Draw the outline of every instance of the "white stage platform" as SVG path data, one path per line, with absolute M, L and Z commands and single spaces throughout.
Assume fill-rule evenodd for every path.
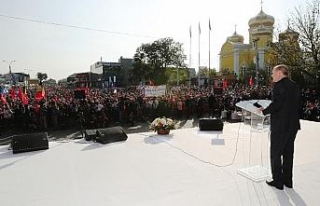
M 294 189 L 286 188 L 282 191 L 268 186 L 265 181 L 255 182 L 238 174 L 239 169 L 260 163 L 269 167 L 269 142 L 267 134 L 263 138 L 258 132 L 250 137 L 250 126 L 242 123 L 225 124 L 223 133 L 201 132 L 197 128 L 176 130 L 165 136 L 159 136 L 154 133 L 144 133 L 130 134 L 128 140 L 124 142 L 104 145 L 83 140 L 79 140 L 60 142 L 51 142 L 48 150 L 17 154 L 13 155 L 7 146 L 0 146 L 0 205 L 5 206 L 106 206 L 118 205 L 157 206 L 168 205 L 179 206 L 194 205 L 199 206 L 214 205 L 251 206 L 264 205 L 319 205 L 320 183 L 320 123 L 302 121 L 302 130 L 297 134 L 294 167 Z

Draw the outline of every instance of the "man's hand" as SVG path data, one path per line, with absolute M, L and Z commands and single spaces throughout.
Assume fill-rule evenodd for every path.
M 262 113 L 262 112 L 264 109 L 265 108 L 261 107 L 257 109 L 258 113 Z

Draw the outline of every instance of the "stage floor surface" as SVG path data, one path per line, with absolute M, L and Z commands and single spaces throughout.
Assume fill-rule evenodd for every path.
M 103 145 L 82 139 L 49 142 L 49 149 L 46 150 L 15 154 L 8 150 L 8 145 L 0 146 L 0 205 L 5 206 L 88 206 L 121 205 L 158 206 L 167 205 L 180 206 L 194 205 L 198 206 L 231 205 L 235 206 L 280 205 L 319 205 L 320 197 L 320 123 L 301 120 L 302 129 L 298 133 L 295 145 L 294 174 L 294 189 L 285 188 L 281 191 L 266 185 L 265 180 L 256 181 L 239 174 L 239 170 L 257 165 L 268 168 L 270 163 L 269 158 L 269 134 L 267 129 L 251 129 L 250 125 L 242 123 L 225 124 L 222 132 L 203 132 L 196 128 L 174 130 L 168 135 L 160 136 L 152 132 L 129 134 L 127 141 Z

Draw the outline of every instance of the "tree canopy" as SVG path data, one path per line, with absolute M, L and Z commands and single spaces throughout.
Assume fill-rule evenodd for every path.
M 167 37 L 155 41 L 151 43 L 142 44 L 141 46 L 136 49 L 136 53 L 134 55 L 134 63 L 132 68 L 129 73 L 129 80 L 133 83 L 137 83 L 141 81 L 150 79 L 157 84 L 161 84 L 165 83 L 168 79 L 165 74 L 165 69 L 169 66 L 183 67 L 184 65 L 185 56 L 182 47 L 182 43 L 176 42 L 171 38 Z
M 318 82 L 318 86 L 320 86 L 320 5 L 319 0 L 310 0 L 303 6 L 296 7 L 290 18 L 291 25 L 295 31 L 299 32 L 299 42 L 302 50 L 303 56 L 302 61 L 302 65 L 305 65 L 304 69 L 312 74 L 317 78 Z
M 44 79 L 45 81 L 48 77 L 46 73 L 44 73 L 38 72 L 37 75 L 38 80 L 39 79 L 41 85 Z

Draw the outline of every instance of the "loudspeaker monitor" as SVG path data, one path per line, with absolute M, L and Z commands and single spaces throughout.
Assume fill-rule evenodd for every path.
M 199 121 L 199 127 L 200 131 L 222 131 L 223 129 L 224 124 L 223 123 L 221 119 L 209 118 L 200 118 Z
M 85 135 L 84 138 L 86 141 L 94 140 L 95 142 L 97 134 L 97 129 L 86 129 L 84 132 Z
M 48 149 L 49 147 L 48 138 L 48 134 L 45 132 L 41 132 L 43 133 L 32 133 L 28 134 L 14 135 L 12 138 L 11 145 L 13 153 L 13 154 L 25 152 L 41 150 Z
M 128 137 L 123 128 L 119 126 L 115 127 L 113 127 L 107 128 L 97 129 L 96 137 L 96 141 L 102 144 L 112 143 L 113 142 L 126 141 Z

